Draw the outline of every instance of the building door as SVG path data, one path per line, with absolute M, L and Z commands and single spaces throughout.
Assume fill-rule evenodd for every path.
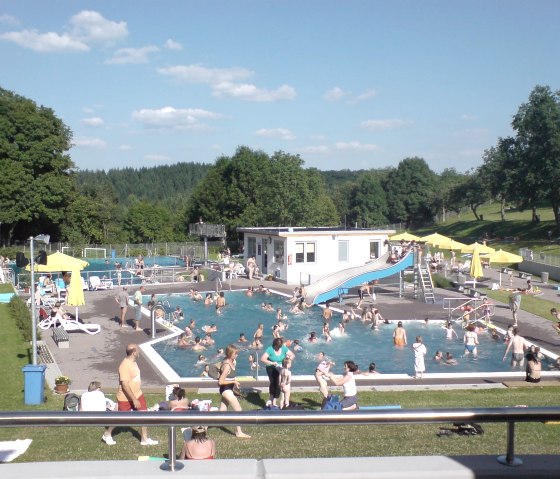
M 380 254 L 380 245 L 379 241 L 370 241 L 370 259 L 375 259 L 379 258 Z
M 261 240 L 262 250 L 261 263 L 260 268 L 262 275 L 268 274 L 267 273 L 267 263 L 268 265 L 267 249 L 268 243 L 266 238 L 262 238 Z

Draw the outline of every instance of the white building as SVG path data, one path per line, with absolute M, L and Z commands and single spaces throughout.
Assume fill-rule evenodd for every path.
M 259 270 L 264 276 L 273 275 L 275 280 L 290 284 L 309 284 L 335 271 L 362 265 L 368 261 L 380 257 L 388 251 L 388 238 L 395 234 L 395 230 L 378 230 L 356 229 L 348 230 L 319 227 L 262 227 L 247 228 L 241 227 L 236 230 L 244 235 L 244 251 L 245 265 L 248 258 L 254 256 Z

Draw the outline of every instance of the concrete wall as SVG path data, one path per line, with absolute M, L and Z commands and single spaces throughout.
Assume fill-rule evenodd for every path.
M 556 281 L 560 281 L 560 267 L 558 266 L 550 265 L 528 260 L 524 260 L 524 261 L 520 263 L 518 269 L 521 271 L 529 273 L 536 276 L 540 278 L 542 272 L 549 272 L 549 278 Z

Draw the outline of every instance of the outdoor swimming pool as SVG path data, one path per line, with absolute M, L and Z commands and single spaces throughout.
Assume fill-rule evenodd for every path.
M 157 342 L 153 345 L 154 349 L 180 377 L 198 377 L 204 365 L 197 364 L 198 354 L 203 354 L 210 363 L 216 361 L 217 350 L 235 342 L 241 350 L 237 363 L 237 375 L 242 376 L 254 375 L 248 360 L 249 354 L 260 356 L 262 351 L 247 350 L 248 344 L 237 343 L 240 333 L 244 333 L 250 341 L 259 323 L 265 323 L 264 348 L 272 343 L 272 327 L 276 322 L 276 313 L 266 312 L 260 307 L 263 302 L 272 303 L 274 310 L 279 306 L 287 316 L 288 327 L 283 336 L 290 340 L 299 339 L 304 351 L 297 353 L 292 369 L 294 375 L 313 375 L 317 362 L 316 355 L 323 350 L 336 364 L 334 370 L 341 373 L 344 360 L 353 360 L 366 371 L 370 362 L 375 362 L 380 373 L 391 374 L 413 374 L 413 354 L 410 347 L 417 335 L 421 335 L 428 350 L 426 361 L 426 373 L 437 373 L 511 372 L 509 361 L 502 361 L 505 348 L 503 341 L 495 341 L 489 333 L 480 334 L 478 358 L 462 357 L 464 349 L 461 325 L 454 326 L 459 339 L 447 340 L 441 321 L 432 321 L 427 324 L 422 321 L 412 321 L 405 323 L 409 347 L 399 349 L 393 346 L 392 333 L 397 324 L 393 323 L 381 325 L 379 330 L 373 331 L 370 326 L 353 320 L 346 327 L 347 335 L 333 338 L 331 342 L 320 341 L 314 344 L 307 341 L 311 331 L 315 331 L 320 338 L 323 324 L 322 308 L 315 306 L 301 316 L 288 313 L 289 305 L 282 296 L 256 293 L 250 298 L 243 292 L 225 292 L 227 305 L 222 315 L 216 314 L 214 305 L 206 306 L 201 302 L 195 302 L 186 294 L 159 295 L 158 299 L 167 303 L 173 310 L 177 305 L 183 309 L 185 319 L 175 325 L 182 329 L 194 318 L 196 325 L 195 334 L 204 337 L 203 326 L 216 324 L 218 331 L 212 335 L 217 343 L 201 352 L 178 347 L 176 337 Z M 457 366 L 448 366 L 432 360 L 436 351 L 451 352 L 458 361 Z M 331 330 L 338 324 L 342 315 L 335 312 L 331 325 Z M 264 368 L 260 367 L 259 375 L 265 375 Z M 543 363 L 543 370 L 548 368 Z

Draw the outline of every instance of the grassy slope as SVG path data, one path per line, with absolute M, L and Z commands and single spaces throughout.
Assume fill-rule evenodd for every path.
M 492 246 L 497 246 L 512 252 L 524 247 L 530 248 L 537 252 L 544 252 L 548 254 L 560 254 L 560 245 L 548 243 L 548 231 L 553 230 L 555 237 L 560 236 L 556 228 L 551 208 L 541 208 L 536 211 L 541 217 L 541 222 L 537 224 L 531 221 L 531 211 L 508 211 L 506 215 L 506 221 L 502 222 L 500 218 L 500 207 L 498 203 L 491 203 L 481 206 L 477 211 L 484 216 L 484 221 L 477 221 L 470 210 L 463 212 L 459 217 L 453 216 L 445 223 L 415 231 L 414 234 L 426 235 L 436 231 L 444 235 L 452 237 L 460 241 L 471 243 L 481 237 L 484 232 L 496 235 L 499 239 L 492 241 Z M 514 242 L 509 240 L 503 240 L 507 238 L 517 238 Z

